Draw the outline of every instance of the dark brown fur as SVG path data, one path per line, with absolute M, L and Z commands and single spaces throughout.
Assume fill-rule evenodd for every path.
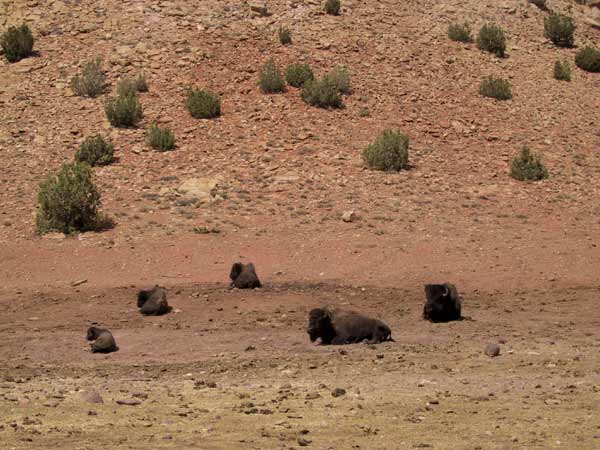
M 115 340 L 112 334 L 109 330 L 101 328 L 95 327 L 90 327 L 87 332 L 86 340 L 91 341 L 95 341 L 90 344 L 92 353 L 108 353 L 113 352 L 118 350 Z
M 137 305 L 143 315 L 161 315 L 169 312 L 170 308 L 167 301 L 166 290 L 162 287 L 157 285 L 150 289 L 140 290 L 138 294 Z
M 356 343 L 366 340 L 367 342 L 372 344 L 387 341 L 393 341 L 390 328 L 386 324 L 379 320 L 370 318 L 355 312 L 325 308 L 317 308 L 310 311 L 307 332 L 312 343 L 320 338 L 322 344 L 328 345 L 329 344 L 338 345 Z
M 423 318 L 433 322 L 446 322 L 461 319 L 461 301 L 455 286 L 449 283 L 442 284 L 425 284 L 426 301 L 423 312 Z
M 256 273 L 254 263 L 243 264 L 238 262 L 233 264 L 230 273 L 231 283 L 231 287 L 235 287 L 239 289 L 253 289 L 263 287 Z

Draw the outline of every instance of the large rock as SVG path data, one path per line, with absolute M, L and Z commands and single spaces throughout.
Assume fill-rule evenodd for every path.
M 221 180 L 218 178 L 211 178 L 208 177 L 204 178 L 191 178 L 186 180 L 177 188 L 178 192 L 189 198 L 195 198 L 201 201 L 212 201 L 216 194 L 216 189 Z
M 249 6 L 251 11 L 259 16 L 263 17 L 269 15 L 268 7 L 265 1 L 250 1 Z
M 98 404 L 102 404 L 104 403 L 103 399 L 97 391 L 93 390 L 87 390 L 89 391 L 85 391 L 81 394 L 81 398 L 85 401 L 89 403 Z

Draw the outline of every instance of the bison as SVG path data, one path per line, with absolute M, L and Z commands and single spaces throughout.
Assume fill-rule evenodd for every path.
M 380 343 L 386 341 L 393 341 L 391 334 L 391 330 L 386 324 L 379 320 L 370 318 L 355 312 L 342 310 L 332 309 L 326 307 L 313 309 L 309 313 L 309 318 L 307 332 L 312 343 L 320 338 L 321 344 L 327 345 L 331 344 L 336 345 L 349 344 L 361 342 L 366 340 L 370 344 Z
M 108 353 L 113 352 L 118 350 L 115 340 L 112 334 L 109 330 L 92 326 L 88 329 L 86 339 L 89 341 L 94 341 L 90 345 L 92 353 Z
M 166 290 L 162 287 L 157 285 L 150 289 L 143 289 L 138 292 L 137 305 L 143 315 L 161 315 L 171 311 L 167 301 Z
M 426 284 L 425 287 L 426 300 L 423 311 L 423 318 L 432 322 L 447 322 L 461 319 L 461 302 L 456 287 L 448 282 L 443 284 Z
M 243 264 L 238 262 L 233 264 L 230 272 L 231 286 L 240 289 L 253 289 L 262 287 L 261 283 L 256 273 L 254 263 Z

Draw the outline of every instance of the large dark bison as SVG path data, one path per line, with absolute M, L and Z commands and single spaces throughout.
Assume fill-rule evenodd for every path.
M 86 337 L 87 341 L 95 341 L 90 344 L 92 353 L 108 353 L 113 352 L 118 350 L 115 340 L 112 334 L 109 330 L 92 326 L 88 329 Z
M 143 315 L 161 315 L 171 311 L 167 301 L 166 290 L 162 287 L 157 285 L 150 289 L 143 289 L 138 292 L 137 305 Z
M 231 286 L 240 289 L 253 289 L 262 287 L 261 283 L 256 273 L 255 267 L 253 263 L 243 264 L 238 262 L 233 264 L 230 272 Z
M 326 307 L 313 309 L 309 313 L 309 318 L 307 332 L 312 343 L 320 338 L 321 344 L 327 345 L 331 344 L 335 345 L 350 344 L 365 341 L 372 344 L 387 341 L 393 341 L 390 328 L 386 324 L 379 320 L 373 319 L 352 311 L 332 309 Z
M 423 312 L 423 318 L 432 322 L 447 322 L 461 319 L 461 301 L 455 286 L 449 283 L 442 284 L 426 284 L 425 287 L 426 300 Z

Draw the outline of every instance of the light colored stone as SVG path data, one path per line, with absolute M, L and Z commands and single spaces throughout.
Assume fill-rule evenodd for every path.
M 262 1 L 251 1 L 249 4 L 250 10 L 255 13 L 256 13 L 260 16 L 265 16 L 269 15 L 268 8 L 266 2 Z
M 492 357 L 496 357 L 500 355 L 500 347 L 496 344 L 488 344 L 485 348 L 484 352 L 487 356 Z
M 357 218 L 355 211 L 345 211 L 342 215 L 342 220 L 345 222 L 349 223 L 355 221 Z
M 214 197 L 216 188 L 221 180 L 217 177 L 211 178 L 210 176 L 205 178 L 191 178 L 184 181 L 177 189 L 180 193 L 188 197 L 195 198 L 206 201 L 210 201 Z
M 97 391 L 93 390 L 88 390 L 90 391 L 86 391 L 82 392 L 81 397 L 83 400 L 89 403 L 99 404 L 103 404 L 104 403 L 103 399 Z

